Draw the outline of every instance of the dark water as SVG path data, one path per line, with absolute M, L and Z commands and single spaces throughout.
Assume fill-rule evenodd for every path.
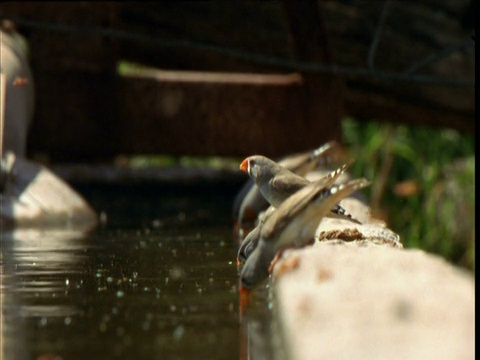
M 69 229 L 46 230 L 42 231 L 26 230 L 2 234 L 2 250 L 3 354 L 5 359 L 193 359 L 235 359 L 251 350 L 244 350 L 251 342 L 245 332 L 249 328 L 262 328 L 262 321 L 255 320 L 249 325 L 239 321 L 236 259 L 237 244 L 233 241 L 230 208 L 238 186 L 163 186 L 143 184 L 135 186 L 87 186 L 78 188 L 98 212 L 102 212 L 106 222 L 88 234 Z

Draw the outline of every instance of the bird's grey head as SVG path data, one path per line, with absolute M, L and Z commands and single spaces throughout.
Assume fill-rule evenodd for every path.
M 240 277 L 241 284 L 243 288 L 250 290 L 252 289 L 268 277 L 268 272 L 270 264 L 273 259 L 274 255 L 269 248 L 260 243 L 253 251 L 247 259 L 241 270 Z
M 280 166 L 277 163 L 270 159 L 260 155 L 255 155 L 247 158 L 243 161 L 240 167 L 241 169 L 249 174 L 252 179 L 257 182 L 262 179 L 267 179 L 272 177 L 276 168 Z

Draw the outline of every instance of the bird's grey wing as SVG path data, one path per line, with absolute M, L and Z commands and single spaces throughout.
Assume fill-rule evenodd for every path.
M 302 246 L 313 237 L 316 228 L 322 217 L 326 215 L 333 206 L 352 193 L 371 184 L 368 180 L 361 178 L 349 182 L 345 184 L 336 184 L 329 188 L 326 188 L 316 192 L 312 198 L 295 214 L 295 224 L 291 221 L 287 222 L 279 231 L 272 234 L 275 240 L 274 247 L 277 250 L 290 244 L 294 241 L 296 246 Z
M 329 173 L 325 176 L 317 181 L 319 183 L 323 184 L 324 188 L 332 186 L 339 177 L 353 164 L 354 160 L 350 160 L 337 169 Z
M 269 184 L 276 193 L 282 194 L 286 197 L 289 197 L 308 184 L 310 182 L 306 179 L 291 173 L 282 172 L 282 173 L 276 175 L 270 180 Z
M 306 207 L 309 203 L 323 188 L 320 184 L 312 183 L 301 189 L 284 201 L 278 209 L 270 215 L 269 219 L 262 225 L 262 238 L 266 241 L 273 241 L 275 238 L 275 234 L 281 231 L 302 209 Z

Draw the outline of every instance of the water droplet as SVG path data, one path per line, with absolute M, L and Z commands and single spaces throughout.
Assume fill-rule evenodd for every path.
M 184 269 L 178 266 L 173 266 L 170 270 L 169 272 L 173 280 L 177 280 L 182 278 L 185 277 L 186 273 L 185 273 Z
M 69 286 L 69 281 L 68 277 L 65 281 L 65 285 L 68 286 Z
M 68 326 L 69 325 L 70 325 L 72 321 L 70 317 L 65 317 L 64 320 L 64 324 Z
M 46 317 L 42 317 L 39 321 L 39 326 L 42 327 L 46 326 L 48 322 L 48 321 Z
M 120 291 L 117 291 L 116 295 L 118 298 L 122 298 L 124 296 L 124 292 L 122 290 L 118 290 Z
M 185 332 L 185 329 L 183 325 L 180 325 L 176 327 L 172 335 L 174 340 L 178 341 L 179 340 L 182 338 Z

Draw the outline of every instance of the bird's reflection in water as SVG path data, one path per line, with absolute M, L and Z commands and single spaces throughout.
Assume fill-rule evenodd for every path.
M 244 313 L 241 317 L 241 339 L 240 360 L 260 360 L 258 359 L 267 360 L 276 359 L 281 355 L 282 349 L 277 348 L 277 340 L 279 333 L 277 330 L 277 325 L 273 320 L 271 307 L 272 301 L 267 280 L 257 287 L 251 294 L 250 302 Z

